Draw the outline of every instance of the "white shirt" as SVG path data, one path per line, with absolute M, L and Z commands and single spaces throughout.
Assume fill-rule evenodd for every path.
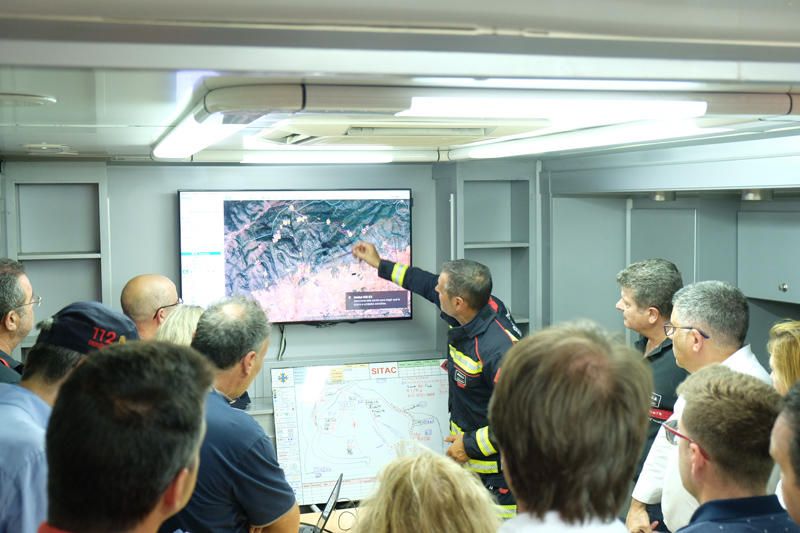
M 670 445 L 664 435 L 665 430 L 661 428 L 651 448 L 633 492 L 633 498 L 644 503 L 654 504 L 660 501 L 665 523 L 670 530 L 674 531 L 688 524 L 699 503 L 683 487 L 679 472 L 677 447 Z M 759 362 L 747 344 L 720 363 L 735 371 L 753 376 L 766 383 L 771 384 L 770 375 Z M 679 419 L 685 406 L 685 400 L 682 396 L 677 399 L 671 419 Z
M 598 519 L 593 519 L 583 523 L 569 524 L 563 521 L 557 511 L 549 511 L 542 520 L 528 513 L 520 513 L 514 518 L 505 522 L 500 529 L 498 533 L 551 533 L 574 532 L 621 533 L 627 533 L 627 529 L 621 521 L 604 522 Z

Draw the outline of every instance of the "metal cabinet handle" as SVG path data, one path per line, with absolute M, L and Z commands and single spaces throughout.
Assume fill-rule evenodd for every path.
M 778 290 L 781 292 L 786 292 L 789 290 L 789 286 L 788 283 L 784 282 L 778 285 Z

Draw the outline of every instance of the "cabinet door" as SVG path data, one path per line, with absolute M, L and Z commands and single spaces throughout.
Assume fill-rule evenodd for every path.
M 786 302 L 800 303 L 800 213 L 788 212 L 740 212 L 738 216 L 738 224 L 737 247 L 738 285 L 747 297 Z

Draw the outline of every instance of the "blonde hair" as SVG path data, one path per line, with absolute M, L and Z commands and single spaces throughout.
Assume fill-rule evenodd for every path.
M 776 378 L 776 387 L 783 396 L 800 378 L 800 321 L 794 320 L 786 320 L 774 324 L 770 330 L 767 349 L 771 356 L 771 366 Z
M 498 509 L 490 494 L 475 475 L 448 458 L 424 449 L 416 455 L 399 457 L 388 463 L 379 476 L 379 485 L 375 492 L 361 503 L 354 532 L 360 533 L 496 533 L 500 525 Z
M 168 315 L 166 319 L 156 332 L 155 339 L 181 345 L 190 345 L 194 335 L 198 321 L 204 310 L 199 306 L 182 304 L 177 306 Z

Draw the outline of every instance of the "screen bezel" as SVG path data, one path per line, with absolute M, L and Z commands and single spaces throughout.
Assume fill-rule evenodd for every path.
M 182 232 L 181 216 L 182 210 L 182 193 L 259 193 L 263 192 L 286 193 L 298 192 L 302 193 L 349 192 L 394 191 L 403 191 L 408 193 L 410 217 L 409 224 L 409 266 L 413 265 L 413 212 L 414 202 L 411 188 L 405 187 L 377 188 L 365 188 L 355 187 L 353 188 L 330 188 L 282 189 L 272 188 L 266 189 L 262 188 L 256 189 L 236 188 L 214 189 L 177 189 L 178 211 L 178 253 L 180 272 L 180 296 L 184 298 L 183 289 L 184 273 L 183 275 Z M 320 326 L 334 325 L 340 323 L 380 322 L 389 321 L 402 321 L 413 320 L 413 296 L 409 301 L 409 315 L 400 317 L 375 317 L 349 318 L 330 320 L 271 321 L 271 323 L 279 325 L 289 325 L 294 324 Z

